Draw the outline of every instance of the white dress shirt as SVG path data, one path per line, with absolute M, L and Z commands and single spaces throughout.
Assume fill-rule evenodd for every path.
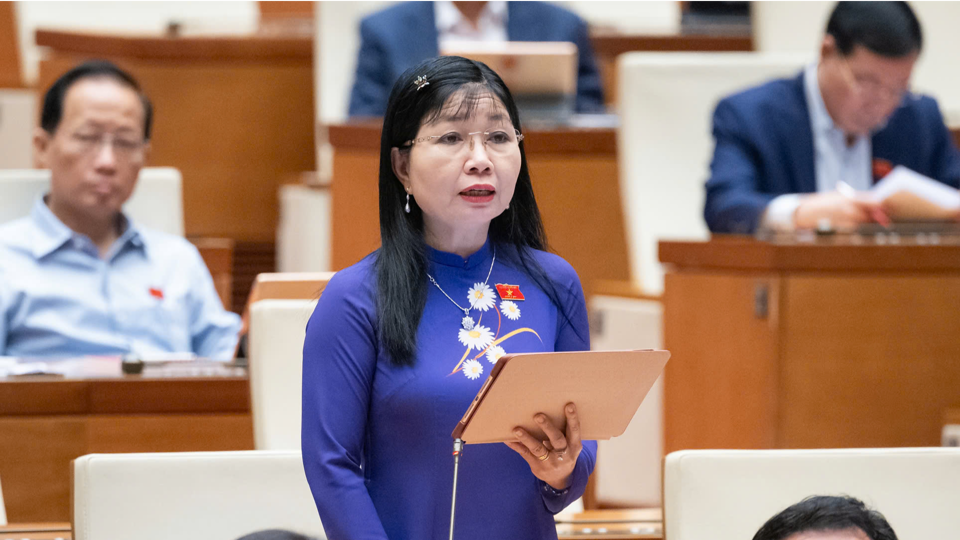
M 502 1 L 488 1 L 480 13 L 476 28 L 451 1 L 439 1 L 434 3 L 436 25 L 438 32 L 438 44 L 441 51 L 449 44 L 460 42 L 503 42 L 508 41 L 507 30 L 507 2 Z
M 847 135 L 834 122 L 827 110 L 820 90 L 817 72 L 817 64 L 812 64 L 805 67 L 804 78 L 805 97 L 808 107 L 813 136 L 816 189 L 818 193 L 834 191 L 841 179 L 857 191 L 867 191 L 872 185 L 871 162 L 872 150 L 871 137 L 864 135 L 857 136 L 852 145 L 847 143 Z M 802 194 L 786 194 L 775 197 L 768 206 L 761 220 L 762 227 L 782 231 L 790 231 L 795 229 L 794 214 L 801 201 Z

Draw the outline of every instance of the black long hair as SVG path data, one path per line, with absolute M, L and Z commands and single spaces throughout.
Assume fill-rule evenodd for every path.
M 414 200 L 410 199 L 411 212 L 405 213 L 406 192 L 393 170 L 391 156 L 392 148 L 409 151 L 405 143 L 415 138 L 421 126 L 439 117 L 448 100 L 456 94 L 462 97 L 460 112 L 468 116 L 482 97 L 492 95 L 504 105 L 515 128 L 522 132 L 518 111 L 512 95 L 500 77 L 483 63 L 455 56 L 445 56 L 426 60 L 403 73 L 393 86 L 386 109 L 381 137 L 379 183 L 379 206 L 381 246 L 376 259 L 379 338 L 395 366 L 413 366 L 416 350 L 416 336 L 427 298 L 427 265 L 422 212 Z M 506 248 L 497 251 L 498 259 L 513 262 L 545 292 L 565 319 L 569 320 L 555 287 L 529 250 L 547 250 L 546 236 L 530 178 L 522 140 L 520 144 L 521 165 L 513 197 L 508 209 L 491 221 L 488 233 L 491 245 Z M 430 84 L 417 84 L 421 76 Z

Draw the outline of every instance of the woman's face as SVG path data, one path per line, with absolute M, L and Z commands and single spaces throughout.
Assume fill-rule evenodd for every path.
M 450 98 L 435 121 L 421 126 L 409 151 L 402 152 L 394 148 L 392 154 L 394 171 L 423 213 L 425 235 L 429 243 L 431 238 L 448 239 L 466 235 L 485 235 L 490 222 L 508 207 L 513 195 L 521 164 L 517 134 L 507 111 L 499 99 L 489 93 L 481 94 L 471 108 L 463 106 L 464 92 L 458 92 Z M 468 109 L 469 117 L 463 114 Z

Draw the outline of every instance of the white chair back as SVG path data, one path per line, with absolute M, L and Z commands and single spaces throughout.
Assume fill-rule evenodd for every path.
M 960 46 L 960 34 L 956 30 L 956 23 L 960 17 L 960 4 L 953 2 L 938 3 L 934 2 L 910 2 L 919 19 L 923 33 L 923 49 L 915 67 L 912 83 L 913 91 L 931 95 L 937 99 L 946 124 L 952 128 L 960 126 L 960 74 L 956 68 L 956 59 L 955 52 Z
M 32 138 L 37 119 L 36 107 L 37 103 L 37 92 L 32 90 L 1 89 L 0 94 L 0 169 L 13 168 L 29 168 L 33 166 L 33 147 Z
M 291 272 L 325 272 L 331 269 L 331 216 L 332 208 L 331 190 L 329 186 L 312 186 L 293 184 L 289 184 L 279 187 L 280 217 L 277 229 L 277 271 L 282 273 Z
M 768 519 L 787 507 L 811 495 L 849 495 L 857 498 L 884 514 L 899 538 L 953 538 L 960 526 L 960 448 L 897 448 L 885 449 L 789 450 L 693 450 L 671 453 L 666 457 L 664 471 L 664 533 L 671 540 L 741 540 L 752 537 Z
M 259 450 L 300 450 L 301 411 L 302 355 L 305 336 L 305 326 L 316 305 L 316 300 L 266 299 L 254 302 L 250 309 L 249 344 L 251 399 L 255 447 Z
M 154 453 L 138 454 L 93 454 L 80 457 L 74 462 L 73 495 L 73 539 L 78 540 L 232 540 L 258 530 L 278 528 L 326 538 L 304 473 L 300 452 L 275 452 L 243 451 L 237 452 Z
M 755 49 L 758 53 L 788 53 L 795 52 L 809 54 L 812 61 L 818 56 L 829 16 L 836 5 L 835 1 L 810 0 L 801 2 L 796 1 L 784 2 L 764 1 L 751 3 L 751 24 Z
M 7 520 L 4 502 L 3 499 L 2 485 L 0 485 L 0 526 L 7 525 Z
M 621 0 L 553 0 L 552 3 L 563 6 L 579 15 L 592 26 L 603 26 L 615 28 L 622 32 L 629 32 L 651 34 L 680 32 L 680 3 L 676 0 L 644 0 L 640 2 L 625 2 Z
M 182 193 L 182 178 L 178 169 L 167 167 L 148 167 L 141 170 L 135 191 L 124 206 L 124 211 L 138 224 L 151 229 L 179 236 L 184 236 L 184 221 Z M 39 169 L 9 169 L 0 171 L 0 224 L 28 215 L 36 199 L 49 190 L 50 178 L 50 171 Z
M 663 393 L 661 376 L 651 389 L 623 434 L 612 439 L 598 441 L 598 455 L 594 473 L 595 483 L 595 499 L 600 505 L 616 507 L 661 507 L 661 470 L 663 454 Z M 662 349 L 662 303 L 651 300 L 594 295 L 589 300 L 591 319 L 591 350 Z
M 704 184 L 708 176 L 713 147 L 711 127 L 713 109 L 722 97 L 770 79 L 794 75 L 812 57 L 808 55 L 770 55 L 751 53 L 627 53 L 618 58 L 618 74 L 621 118 L 618 136 L 620 181 L 633 279 L 647 295 L 660 295 L 663 288 L 663 272 L 657 256 L 657 242 L 662 239 L 706 240 L 708 233 L 703 217 Z
M 324 126 L 345 121 L 352 87 L 354 81 L 361 38 L 360 32 L 352 30 L 358 28 L 362 18 L 384 8 L 389 7 L 396 2 L 378 0 L 358 2 L 316 2 L 315 7 L 316 23 L 314 27 L 315 59 L 314 65 L 317 124 Z M 331 160 L 320 158 L 328 156 L 318 156 L 318 164 L 322 166 Z

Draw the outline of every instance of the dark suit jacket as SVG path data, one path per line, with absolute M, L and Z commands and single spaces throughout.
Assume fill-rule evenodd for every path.
M 713 118 L 713 130 L 716 146 L 706 187 L 705 219 L 711 232 L 750 233 L 756 229 L 767 204 L 779 194 L 816 192 L 813 136 L 801 72 L 796 78 L 775 80 L 723 99 L 716 107 Z M 943 120 L 936 101 L 929 97 L 910 94 L 892 115 L 885 127 L 872 136 L 872 146 L 874 169 L 885 160 L 882 167 L 902 165 L 953 187 L 960 185 L 960 155 Z
M 421 61 L 438 55 L 438 38 L 432 2 L 403 2 L 363 18 L 360 24 L 361 44 L 349 107 L 349 116 L 383 116 L 390 92 L 400 74 Z M 507 34 L 510 41 L 571 41 L 579 48 L 579 61 L 576 107 L 579 112 L 599 112 L 603 110 L 603 95 L 600 78 L 594 59 L 586 23 L 573 13 L 553 5 L 539 2 L 508 2 L 507 21 Z

